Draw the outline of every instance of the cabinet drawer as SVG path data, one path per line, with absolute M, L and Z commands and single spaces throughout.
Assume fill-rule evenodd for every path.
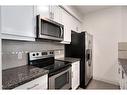
M 47 74 L 43 76 L 31 81 L 27 83 L 22 85 L 15 88 L 13 89 L 17 90 L 15 89 L 19 90 L 17 89 L 21 90 L 19 89 L 24 90 L 36 90 L 34 89 L 39 90 L 43 90 L 47 89 L 48 79 L 48 75 Z

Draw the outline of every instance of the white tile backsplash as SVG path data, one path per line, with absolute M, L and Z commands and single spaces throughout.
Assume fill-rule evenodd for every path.
M 64 50 L 56 50 L 55 53 L 55 59 L 61 58 L 64 57 Z
M 32 42 L 18 41 L 6 40 L 2 40 L 2 69 L 6 69 L 20 66 L 25 65 L 29 62 L 26 61 L 28 61 L 27 57 L 27 53 L 33 51 L 38 51 L 53 50 L 55 51 L 55 56 L 56 58 L 63 57 L 64 55 L 64 45 L 57 42 Z

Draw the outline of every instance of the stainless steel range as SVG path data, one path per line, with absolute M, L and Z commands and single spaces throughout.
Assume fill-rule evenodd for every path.
M 71 63 L 62 61 L 55 60 L 54 57 L 54 51 L 45 51 L 41 52 L 32 52 L 28 53 L 28 61 L 29 65 L 35 66 L 41 68 L 45 68 L 43 69 L 49 70 L 49 75 L 48 73 L 49 78 L 48 87 L 50 89 L 70 89 L 71 87 Z

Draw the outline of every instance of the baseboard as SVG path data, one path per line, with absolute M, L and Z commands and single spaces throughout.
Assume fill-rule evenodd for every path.
M 105 82 L 116 85 L 120 86 L 119 85 L 119 83 L 115 81 L 112 81 L 101 78 L 97 77 L 94 76 L 93 79 Z

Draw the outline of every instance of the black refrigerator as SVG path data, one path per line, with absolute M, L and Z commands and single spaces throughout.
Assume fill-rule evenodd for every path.
M 92 78 L 93 74 L 93 70 L 92 57 L 93 40 L 93 36 L 86 32 L 77 33 L 77 32 L 72 31 L 71 34 L 71 42 L 70 44 L 66 44 L 65 47 L 65 57 L 69 57 L 78 58 L 82 59 L 80 61 L 80 87 L 85 88 L 86 88 L 86 87 Z

